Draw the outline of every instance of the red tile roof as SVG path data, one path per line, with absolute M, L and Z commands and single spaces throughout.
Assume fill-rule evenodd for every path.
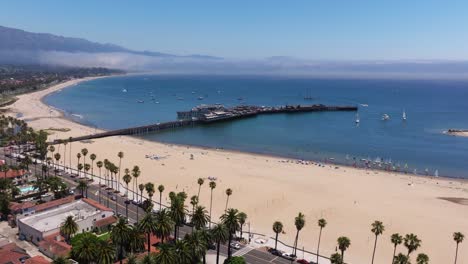
M 57 232 L 46 237 L 45 236 L 43 241 L 39 242 L 39 247 L 42 251 L 49 252 L 56 257 L 61 256 L 66 257 L 71 250 L 71 245 L 68 245 L 61 236 L 59 232 Z M 57 236 L 59 236 L 60 238 L 60 242 L 56 240 Z
M 24 249 L 21 248 L 14 243 L 10 243 L 0 247 L 0 263 L 22 264 L 21 263 L 20 258 L 29 258 L 29 256 Z
M 115 223 L 117 220 L 118 219 L 114 216 L 110 216 L 105 218 L 104 218 L 96 221 L 95 224 L 96 227 L 100 227 L 109 225 Z
M 36 256 L 26 260 L 25 263 L 26 264 L 49 264 L 52 263 L 47 260 L 42 256 Z
M 83 201 L 96 208 L 102 211 L 111 211 L 113 210 L 93 200 L 86 198 L 82 198 Z
M 19 176 L 23 176 L 26 172 L 25 170 L 17 170 L 9 169 L 6 173 L 6 178 L 15 178 Z M 1 177 L 5 177 L 5 172 L 1 172 L 0 175 Z
M 11 202 L 9 207 L 12 212 L 19 212 L 21 210 L 28 209 L 26 208 L 31 208 L 35 206 L 35 203 L 30 201 L 27 201 L 23 203 Z
M 75 200 L 75 197 L 73 196 L 67 196 L 67 197 L 55 200 L 41 204 L 35 206 L 34 208 L 36 212 L 38 212 L 46 210 L 52 208 L 57 207 L 64 204 L 70 203 Z

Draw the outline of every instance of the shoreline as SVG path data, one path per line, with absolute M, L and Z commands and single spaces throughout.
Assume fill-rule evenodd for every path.
M 311 251 L 315 250 L 318 231 L 316 220 L 320 217 L 326 218 L 329 223 L 325 230 L 321 252 L 326 255 L 333 254 L 337 236 L 345 235 L 351 238 L 352 246 L 347 252 L 350 263 L 362 263 L 368 261 L 373 243 L 373 235 L 370 231 L 370 224 L 377 219 L 383 221 L 386 226 L 383 241 L 379 243 L 379 252 L 374 263 L 386 263 L 394 250 L 388 239 L 391 233 L 416 233 L 423 241 L 423 246 L 419 252 L 427 252 L 435 263 L 442 263 L 452 256 L 452 232 L 468 230 L 466 205 L 440 199 L 449 198 L 468 199 L 468 181 L 462 179 L 442 177 L 438 178 L 329 164 L 323 166 L 298 164 L 294 162 L 280 162 L 285 159 L 296 161 L 299 160 L 262 154 L 253 154 L 240 151 L 164 143 L 126 136 L 118 136 L 71 144 L 73 154 L 85 147 L 92 153 L 97 154 L 99 160 L 106 158 L 118 163 L 117 151 L 125 152 L 122 168 L 139 165 L 142 171 L 137 183 L 152 182 L 165 185 L 167 191 L 186 191 L 189 197 L 198 191 L 197 178 L 217 177 L 217 187 L 214 191 L 213 220 L 224 211 L 225 189 L 230 188 L 234 191 L 229 201 L 231 206 L 246 212 L 252 225 L 252 232 L 272 235 L 271 224 L 276 220 L 282 221 L 286 231 L 279 239 L 291 245 L 295 234 L 294 218 L 300 210 L 306 215 L 306 226 L 302 232 L 299 246 Z M 53 131 L 49 138 L 63 138 L 93 133 L 96 129 L 68 119 L 60 111 L 45 104 L 42 99 L 49 94 L 86 80 L 79 79 L 31 94 L 19 95 L 19 100 L 9 107 L 18 113 L 23 112 L 23 119 L 32 119 L 28 121 L 34 129 L 69 128 L 67 132 Z M 200 204 L 209 205 L 209 189 L 206 179 L 200 199 Z M 162 158 L 156 160 L 146 159 L 145 155 L 155 153 Z M 65 162 L 76 164 L 75 154 Z M 468 252 L 460 252 L 460 258 L 468 259 Z M 194 155 L 193 161 L 189 155 Z

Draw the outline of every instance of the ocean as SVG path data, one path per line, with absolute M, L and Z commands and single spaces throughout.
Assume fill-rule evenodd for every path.
M 241 104 L 270 106 L 308 104 L 353 105 L 359 106 L 360 125 L 355 124 L 356 112 L 330 112 L 269 115 L 208 125 L 191 127 L 145 135 L 145 139 L 169 143 L 228 149 L 316 161 L 331 161 L 346 165 L 362 164 L 362 159 L 382 162 L 411 173 L 468 178 L 468 138 L 449 136 L 442 133 L 449 128 L 468 128 L 468 81 L 442 80 L 385 80 L 373 79 L 365 80 L 289 78 L 253 76 L 131 75 L 91 80 L 49 95 L 44 98 L 45 103 L 62 110 L 68 118 L 87 125 L 108 130 L 175 120 L 177 111 L 188 110 L 200 104 L 222 104 L 229 107 Z M 382 114 L 389 114 L 390 120 L 382 121 Z M 402 120 L 403 110 L 407 115 L 407 121 Z

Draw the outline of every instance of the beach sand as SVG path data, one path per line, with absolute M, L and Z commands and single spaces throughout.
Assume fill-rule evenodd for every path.
M 452 263 L 455 251 L 455 244 L 452 238 L 453 232 L 460 231 L 468 235 L 468 186 L 465 181 L 445 178 L 428 178 L 377 171 L 370 171 L 346 167 L 303 165 L 292 162 L 281 162 L 287 159 L 220 150 L 163 144 L 124 136 L 94 140 L 86 143 L 72 142 L 72 164 L 77 165 L 76 154 L 84 146 L 97 155 L 97 160 L 109 159 L 118 164 L 117 152 L 122 151 L 126 154 L 122 162 L 123 169 L 139 165 L 142 171 L 137 183 L 153 182 L 157 185 L 162 184 L 166 187 L 166 196 L 169 191 L 186 191 L 190 197 L 198 192 L 197 178 L 217 177 L 217 186 L 214 192 L 213 218 L 217 219 L 223 211 L 226 199 L 225 190 L 230 187 L 233 191 L 228 205 L 247 213 L 252 231 L 274 236 L 271 227 L 275 219 L 283 222 L 286 234 L 281 234 L 280 239 L 292 245 L 295 234 L 294 218 L 300 211 L 306 215 L 306 224 L 299 237 L 299 246 L 315 252 L 319 231 L 317 220 L 322 217 L 329 222 L 322 235 L 321 253 L 328 256 L 335 251 L 336 240 L 340 235 L 351 238 L 351 245 L 346 254 L 346 262 L 355 264 L 370 263 L 375 236 L 371 232 L 371 223 L 375 220 L 384 221 L 385 231 L 378 241 L 375 263 L 390 263 L 394 247 L 390 242 L 390 234 L 397 232 L 401 234 L 414 233 L 422 240 L 422 246 L 413 256 L 413 260 L 420 251 L 429 254 L 432 263 Z M 36 129 L 69 128 L 70 132 L 54 132 L 50 140 L 94 133 L 98 130 L 63 119 L 60 112 L 43 104 L 40 99 L 47 94 L 77 83 L 78 79 L 41 91 L 19 96 L 19 100 L 9 107 L 13 113 L 22 113 L 30 125 Z M 207 179 L 200 195 L 201 204 L 209 207 L 209 189 Z M 468 245 L 460 244 L 459 263 L 468 262 Z M 165 157 L 159 160 L 145 159 L 147 153 Z M 401 244 L 397 251 L 407 252 Z M 68 143 L 66 159 L 68 163 Z M 63 156 L 63 145 L 60 150 Z M 195 159 L 190 159 L 192 153 Z

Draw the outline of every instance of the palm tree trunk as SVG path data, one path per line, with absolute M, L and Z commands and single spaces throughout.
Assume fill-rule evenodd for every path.
M 296 251 L 298 239 L 299 231 L 298 229 L 297 231 L 294 244 L 293 251 L 293 255 L 296 255 Z
M 123 264 L 123 243 L 120 243 L 119 259 L 119 263 L 122 264 Z
M 376 251 L 377 239 L 378 236 L 376 234 L 375 239 L 374 247 L 373 251 L 372 260 L 371 264 L 375 263 L 374 262 L 375 252 Z
M 150 233 L 148 233 L 147 236 L 148 252 L 148 256 L 150 253 L 150 246 L 151 248 L 150 241 Z
M 341 258 L 343 264 L 344 262 L 344 250 L 341 250 Z
M 455 264 L 457 263 L 457 261 L 458 249 L 459 243 L 457 243 L 456 246 L 455 262 Z
M 162 192 L 160 192 L 160 209 L 161 211 L 162 201 Z
M 242 239 L 243 235 L 243 223 L 240 227 L 240 239 Z
M 232 258 L 231 257 L 231 244 L 232 238 L 232 234 L 229 230 L 228 248 L 228 259 Z
M 275 250 L 277 250 L 277 245 L 278 237 L 279 233 L 276 233 L 275 242 Z
M 210 205 L 210 215 L 209 228 L 211 228 L 211 222 L 212 216 L 211 218 L 212 214 L 212 195 L 213 189 L 211 189 Z
M 395 243 L 394 248 L 394 249 L 392 261 L 391 263 L 393 263 L 393 262 L 395 258 L 397 245 Z
M 316 263 L 318 264 L 319 262 L 319 251 L 321 239 L 322 227 L 320 229 L 318 242 L 317 251 L 317 256 Z
M 220 246 L 220 241 L 218 241 L 217 244 L 217 251 L 216 260 L 216 264 L 219 264 L 219 260 Z
M 226 204 L 225 209 L 226 212 L 227 210 L 228 203 L 229 199 L 229 196 L 227 196 Z

